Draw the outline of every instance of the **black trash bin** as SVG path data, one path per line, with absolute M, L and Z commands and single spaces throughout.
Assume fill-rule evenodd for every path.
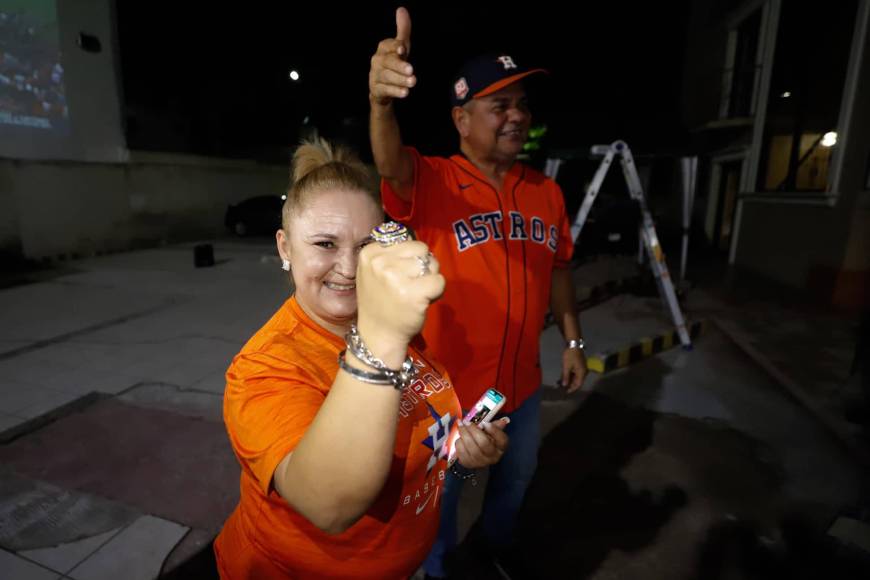
M 212 244 L 199 244 L 194 247 L 194 264 L 196 268 L 214 266 L 215 262 L 214 257 L 214 252 Z

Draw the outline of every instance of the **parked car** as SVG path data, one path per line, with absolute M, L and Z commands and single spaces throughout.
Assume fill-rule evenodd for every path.
M 283 196 L 277 195 L 265 195 L 249 198 L 237 204 L 228 206 L 225 217 L 225 226 L 239 236 L 272 234 L 281 227 L 281 212 L 283 201 Z

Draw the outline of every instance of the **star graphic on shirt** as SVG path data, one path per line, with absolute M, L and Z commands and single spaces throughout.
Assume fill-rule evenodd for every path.
M 446 458 L 448 453 L 448 437 L 455 419 L 449 412 L 441 416 L 428 402 L 424 402 L 429 410 L 433 423 L 429 425 L 428 430 L 429 436 L 421 443 L 434 451 L 430 459 L 427 468 L 427 474 L 434 466 L 438 460 Z

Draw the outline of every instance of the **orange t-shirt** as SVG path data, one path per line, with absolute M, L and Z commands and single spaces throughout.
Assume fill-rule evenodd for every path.
M 449 369 L 463 408 L 471 408 L 486 390 L 492 386 L 508 396 L 503 413 L 516 409 L 540 387 L 539 341 L 549 303 L 553 268 L 568 268 L 574 250 L 561 189 L 553 180 L 517 161 L 506 174 L 501 190 L 497 191 L 473 164 L 460 154 L 447 158 L 423 156 L 409 146 L 415 169 L 410 203 L 401 199 L 384 180 L 381 187 L 384 208 L 392 218 L 408 223 L 437 258 L 447 282 L 443 297 L 430 308 L 422 334 L 432 354 Z
M 439 519 L 440 495 L 446 468 L 446 442 L 454 435 L 461 410 L 449 378 L 442 368 L 413 346 L 409 351 L 420 373 L 401 396 L 394 456 L 387 482 L 370 510 L 353 526 L 339 535 L 325 534 L 297 512 L 270 486 L 276 465 L 301 441 L 329 392 L 338 370 L 337 356 L 345 347 L 343 339 L 318 326 L 291 297 L 242 349 L 228 369 L 224 405 L 224 417 L 231 444 L 242 467 L 239 503 L 214 544 L 221 577 L 228 579 L 315 578 L 405 579 L 416 571 L 434 541 Z

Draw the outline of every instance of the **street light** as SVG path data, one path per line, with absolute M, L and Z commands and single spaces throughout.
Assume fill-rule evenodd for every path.
M 824 134 L 820 144 L 825 147 L 831 147 L 835 145 L 837 141 L 837 133 L 832 131 Z
M 288 75 L 290 80 L 294 81 L 298 81 L 300 77 L 300 74 L 295 70 L 291 70 Z

